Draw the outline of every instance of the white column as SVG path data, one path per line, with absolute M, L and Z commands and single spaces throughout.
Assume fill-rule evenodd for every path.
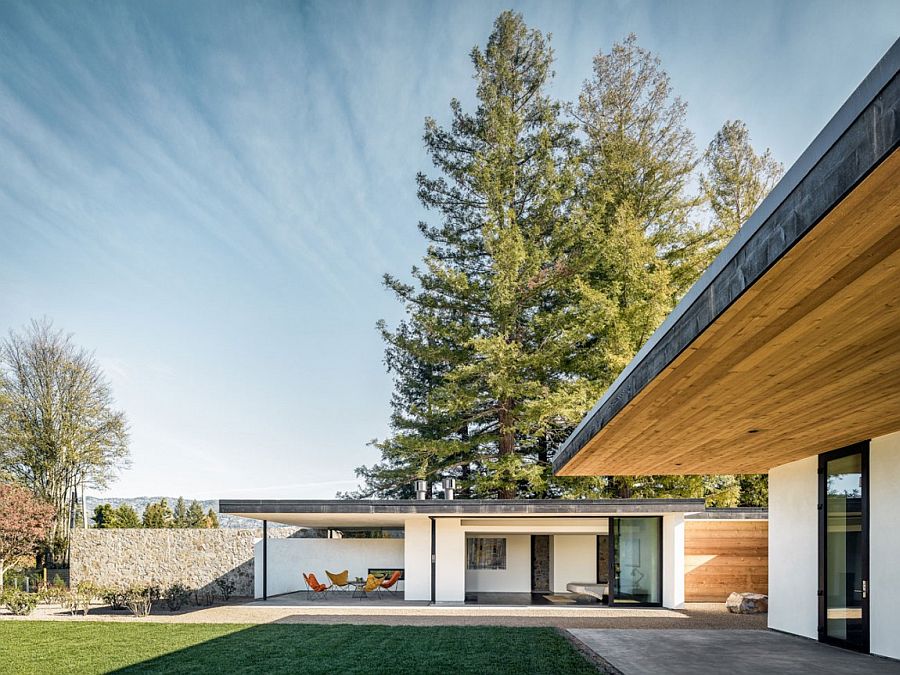
M 459 519 L 449 518 L 437 518 L 436 523 L 436 570 L 435 575 L 436 581 L 435 602 L 463 602 L 465 598 L 465 534 Z
M 870 611 L 870 649 L 872 653 L 900 660 L 900 619 L 896 610 L 900 602 L 900 552 L 900 492 L 900 432 L 873 439 L 870 444 L 869 489 L 870 517 L 870 564 L 869 589 Z
M 431 601 L 431 522 L 429 518 L 420 516 L 406 519 L 404 526 L 404 600 Z
M 684 606 L 684 577 L 685 573 L 684 560 L 684 515 L 680 513 L 664 514 L 662 523 L 663 531 L 663 606 L 669 608 L 676 609 Z

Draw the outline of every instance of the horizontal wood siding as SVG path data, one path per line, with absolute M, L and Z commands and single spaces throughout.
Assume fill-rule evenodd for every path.
M 731 592 L 747 592 L 768 593 L 768 521 L 762 520 L 685 520 L 685 602 L 723 602 Z

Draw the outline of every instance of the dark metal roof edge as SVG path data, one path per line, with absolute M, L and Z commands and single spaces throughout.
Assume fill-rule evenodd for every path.
M 704 510 L 704 501 L 700 499 L 619 499 L 597 500 L 471 500 L 467 499 L 447 500 L 282 500 L 219 499 L 219 509 L 220 513 L 295 513 L 318 514 L 326 513 L 347 514 L 433 514 L 486 515 L 507 514 L 560 514 L 592 512 L 696 512 Z
M 611 399 L 617 395 L 621 386 L 635 370 L 671 331 L 675 325 L 709 288 L 713 282 L 790 195 L 797 189 L 812 170 L 900 71 L 900 38 L 893 44 L 767 196 L 734 237 L 720 253 L 623 370 L 604 394 L 559 447 L 553 461 L 553 470 L 556 474 L 574 457 L 587 441 L 573 447 L 584 429 Z
M 701 512 L 687 514 L 684 518 L 692 520 L 768 520 L 768 509 L 764 507 L 727 507 L 719 508 L 713 507 Z

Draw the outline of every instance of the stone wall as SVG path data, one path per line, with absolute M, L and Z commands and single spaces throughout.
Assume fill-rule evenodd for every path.
M 550 535 L 534 535 L 532 538 L 532 586 L 531 590 L 534 592 L 550 592 L 550 562 L 551 558 L 550 539 Z
M 235 595 L 252 597 L 254 584 L 254 541 L 262 537 L 261 529 L 74 529 L 71 535 L 70 580 L 73 585 L 85 580 L 103 586 L 127 586 L 133 584 L 153 584 L 165 587 L 177 582 L 194 589 L 215 589 L 215 581 L 223 577 L 233 581 L 236 586 Z M 295 528 L 268 528 L 269 539 L 293 537 L 301 530 Z

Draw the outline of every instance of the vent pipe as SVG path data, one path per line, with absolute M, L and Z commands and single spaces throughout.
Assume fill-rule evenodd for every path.
M 414 484 L 416 495 L 416 500 L 426 500 L 427 485 L 427 481 L 423 480 L 415 480 Z
M 442 484 L 444 492 L 444 498 L 448 500 L 454 499 L 454 493 L 456 482 L 454 478 L 450 477 L 446 477 L 442 479 Z

